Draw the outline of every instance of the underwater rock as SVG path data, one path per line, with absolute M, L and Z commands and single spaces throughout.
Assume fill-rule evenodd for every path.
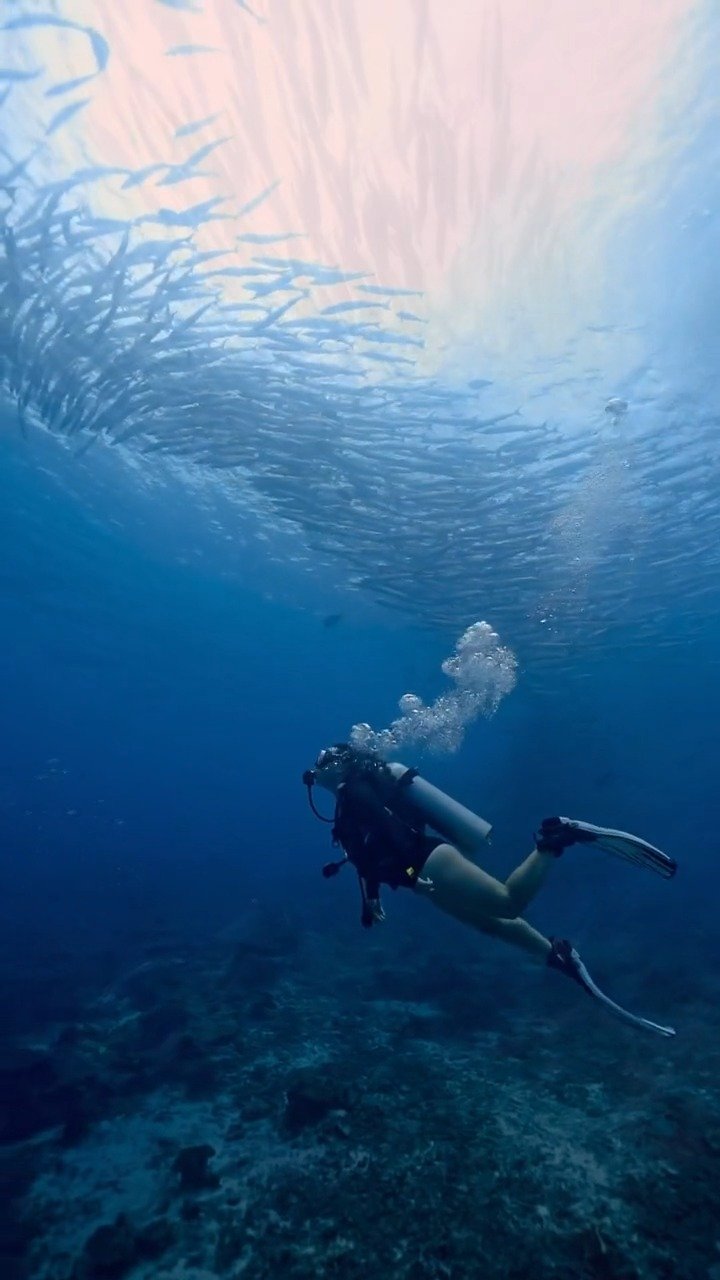
M 114 1223 L 101 1226 L 94 1231 L 85 1243 L 82 1257 L 74 1273 L 74 1280 L 119 1280 L 134 1266 L 138 1259 L 136 1237 L 126 1216 L 121 1214 L 117 1218 Z
M 174 1226 L 167 1218 L 159 1217 L 154 1219 L 136 1232 L 135 1243 L 138 1256 L 143 1260 L 154 1259 L 159 1257 L 169 1249 L 175 1241 L 176 1235 Z
M 287 1133 L 293 1136 L 310 1126 L 318 1124 L 332 1111 L 345 1111 L 351 1109 L 352 1101 L 349 1090 L 330 1078 L 329 1071 L 313 1068 L 299 1068 L 295 1073 L 287 1089 L 283 1122 Z
M 138 1262 L 156 1260 L 172 1246 L 176 1238 L 175 1226 L 167 1218 L 159 1216 L 139 1228 L 135 1227 L 125 1214 L 120 1214 L 114 1222 L 101 1225 L 86 1240 L 83 1251 L 72 1273 L 72 1280 L 121 1280 Z
M 182 1149 L 176 1157 L 173 1167 L 174 1171 L 178 1173 L 180 1180 L 180 1187 L 182 1191 L 197 1191 L 215 1189 L 220 1185 L 220 1177 L 208 1167 L 209 1161 L 216 1154 L 214 1148 L 208 1144 L 201 1144 Z

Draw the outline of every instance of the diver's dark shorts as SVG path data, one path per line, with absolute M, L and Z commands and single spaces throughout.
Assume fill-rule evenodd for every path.
M 446 843 L 445 839 L 436 835 L 422 835 L 419 839 L 417 849 L 413 855 L 412 868 L 412 873 L 408 874 L 409 868 L 405 868 L 406 876 L 404 883 L 407 887 L 414 888 L 417 881 L 431 853 L 440 845 Z

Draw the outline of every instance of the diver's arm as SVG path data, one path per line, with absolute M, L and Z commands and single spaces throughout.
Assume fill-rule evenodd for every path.
M 366 897 L 370 900 L 379 900 L 380 892 L 380 886 L 379 881 L 374 878 L 363 877 Z
M 370 906 L 375 920 L 380 921 L 384 920 L 385 914 L 381 903 L 380 892 L 380 883 L 374 878 L 365 881 L 366 894 L 367 900 Z
M 374 877 L 370 879 L 360 875 L 363 898 L 363 924 L 368 926 L 374 922 L 379 923 L 385 921 L 385 913 L 380 898 L 380 884 Z

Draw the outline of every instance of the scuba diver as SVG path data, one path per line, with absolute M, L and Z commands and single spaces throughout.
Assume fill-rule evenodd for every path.
M 576 844 L 594 845 L 670 879 L 678 867 L 673 859 L 635 835 L 564 817 L 544 818 L 535 834 L 535 848 L 503 884 L 471 861 L 491 832 L 489 824 L 401 763 L 387 763 L 375 752 L 339 743 L 320 752 L 313 769 L 302 774 L 311 808 L 317 818 L 332 824 L 332 843 L 344 850 L 342 859 L 326 864 L 322 874 L 328 879 L 350 862 L 358 874 L 362 902 L 361 924 L 367 928 L 385 919 L 380 896 L 381 885 L 408 888 L 457 920 L 517 947 L 576 982 L 611 1013 L 632 1025 L 666 1036 L 674 1036 L 674 1030 L 632 1014 L 611 1000 L 598 988 L 573 945 L 565 939 L 547 938 L 520 917 L 542 886 L 555 860 Z M 316 783 L 336 796 L 335 816 L 326 819 L 315 807 L 311 788 Z

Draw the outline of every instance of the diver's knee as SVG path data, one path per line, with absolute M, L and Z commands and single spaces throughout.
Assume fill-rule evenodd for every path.
M 497 911 L 484 911 L 478 922 L 478 927 L 481 931 L 491 934 L 497 933 L 504 923 L 518 919 L 520 915 L 520 910 L 515 908 L 512 902 L 505 904 L 499 904 Z

